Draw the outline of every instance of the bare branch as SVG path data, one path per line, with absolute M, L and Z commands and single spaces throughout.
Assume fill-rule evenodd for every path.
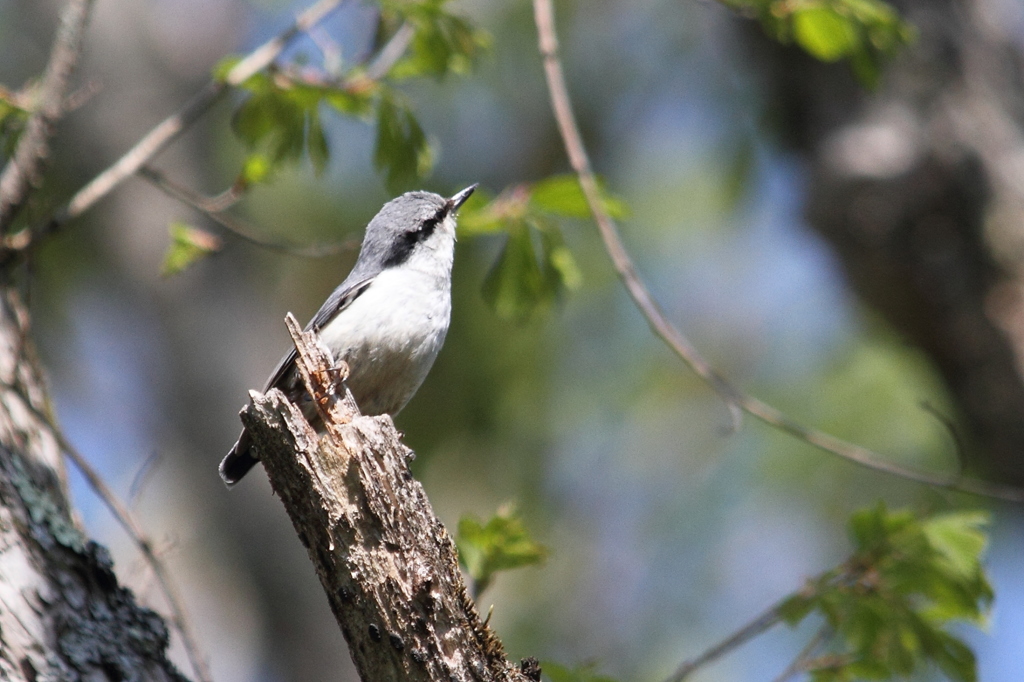
M 262 69 L 270 66 L 287 44 L 299 34 L 311 28 L 345 0 L 321 0 L 303 12 L 289 29 L 255 50 L 235 65 L 224 79 L 211 81 L 181 108 L 150 131 L 117 161 L 79 190 L 62 209 L 58 211 L 43 225 L 4 238 L 0 246 L 0 266 L 32 245 L 39 237 L 57 231 L 68 221 L 81 215 L 131 175 L 139 172 L 146 164 L 197 120 L 232 86 L 237 86 Z M 350 249 L 350 243 L 304 246 L 266 242 L 255 237 L 237 220 L 222 212 L 239 199 L 239 193 L 233 188 L 220 197 L 213 199 L 193 194 L 181 187 L 171 188 L 164 178 L 159 187 L 208 215 L 226 229 L 257 245 L 301 256 L 318 257 L 335 254 Z M 405 23 L 393 35 L 360 78 L 360 85 L 383 78 L 406 50 L 415 32 L 411 24 Z M 152 173 L 147 179 L 154 180 Z
M 653 331 L 702 378 L 720 394 L 729 406 L 734 430 L 739 428 L 742 418 L 737 393 L 697 351 L 685 336 L 670 323 L 649 291 L 637 275 L 635 267 L 621 240 L 614 222 L 602 205 L 597 182 L 576 124 L 558 53 L 558 45 L 554 25 L 553 9 L 550 0 L 534 0 L 534 9 L 539 35 L 539 45 L 556 120 L 572 167 L 577 174 L 581 187 L 614 265 L 633 300 L 647 319 Z
M 216 204 L 217 200 L 202 195 L 170 179 L 161 172 L 148 166 L 139 169 L 138 174 L 168 195 L 188 205 L 204 214 L 234 235 L 257 246 L 297 256 L 318 258 L 354 250 L 359 246 L 358 240 L 352 239 L 339 242 L 305 245 L 283 242 L 269 241 L 255 236 L 260 230 L 222 210 L 216 210 L 211 204 Z
M 3 250 L 9 253 L 25 249 L 39 237 L 54 232 L 71 219 L 78 217 L 139 169 L 181 134 L 213 105 L 229 88 L 238 85 L 270 64 L 294 38 L 310 28 L 341 4 L 342 0 L 319 0 L 299 15 L 294 23 L 284 32 L 255 49 L 235 65 L 223 80 L 211 80 L 180 109 L 157 125 L 119 159 L 77 192 L 63 209 L 57 212 L 48 222 L 37 229 L 34 234 L 15 235 L 3 244 Z
M 37 104 L 29 117 L 14 154 L 0 176 L 0 234 L 6 233 L 17 212 L 24 203 L 33 187 L 40 183 L 44 165 L 49 153 L 49 139 L 52 135 L 56 124 L 65 111 L 65 98 L 71 76 L 78 61 L 85 27 L 92 5 L 92 0 L 69 0 L 62 14 L 60 23 L 40 90 Z
M 682 682 L 698 669 L 714 661 L 778 624 L 782 621 L 781 610 L 782 605 L 786 600 L 777 603 L 726 638 L 697 656 L 682 663 L 671 676 L 667 678 L 664 682 Z
M 414 26 L 406 21 L 396 32 L 380 51 L 376 59 L 372 61 L 366 72 L 366 77 L 372 80 L 378 80 L 384 77 L 405 52 L 415 33 Z
M 539 37 L 539 49 L 542 56 L 552 107 L 569 159 L 614 266 L 631 297 L 655 333 L 699 376 L 723 396 L 732 411 L 734 427 L 740 422 L 736 412 L 745 412 L 767 424 L 823 450 L 865 467 L 931 486 L 1024 504 L 1024 489 L 962 477 L 937 475 L 913 470 L 885 461 L 884 456 L 869 449 L 840 439 L 818 430 L 806 427 L 772 406 L 736 388 L 720 375 L 699 353 L 686 338 L 666 317 L 638 275 L 616 225 L 601 203 L 596 180 L 574 116 L 560 61 L 551 0 L 534 0 L 534 11 Z
M 346 369 L 336 368 L 314 332 L 301 332 L 293 317 L 289 324 L 299 356 L 298 365 L 308 391 L 325 422 L 328 435 L 322 438 L 311 428 L 302 411 L 275 388 L 264 395 L 252 391 L 242 417 L 274 490 L 284 505 L 316 571 L 362 680 L 473 682 L 540 682 L 536 661 L 513 666 L 507 659 L 500 641 L 480 619 L 461 576 L 452 539 L 434 513 L 421 485 L 409 474 L 408 461 L 413 453 L 402 444 L 389 416 L 362 417 L 341 382 Z
M 242 198 L 244 192 L 237 183 L 216 197 L 206 197 L 172 181 L 160 172 L 147 165 L 142 165 L 135 171 L 164 192 L 202 212 L 230 232 L 255 245 L 290 254 L 306 257 L 323 257 L 353 250 L 358 247 L 358 242 L 352 240 L 336 243 L 305 245 L 268 241 L 252 236 L 260 231 L 224 212 Z M 404 23 L 381 49 L 359 80 L 360 88 L 368 81 L 377 81 L 385 76 L 406 51 L 415 31 L 411 23 Z M 343 79 L 334 78 L 329 85 L 343 88 L 346 84 Z M 300 80 L 296 75 L 284 70 L 282 76 Z
M 804 671 L 812 655 L 827 639 L 831 630 L 830 626 L 826 622 L 815 634 L 801 650 L 788 666 L 772 682 L 787 682 L 798 674 Z
M 56 423 L 51 420 L 50 426 L 61 448 L 86 478 L 87 482 L 139 549 L 150 566 L 171 610 L 174 623 L 182 638 L 183 645 L 197 679 L 203 682 L 213 682 L 206 658 L 200 647 L 182 598 L 164 562 L 158 555 L 153 544 L 130 510 L 124 506 L 100 475 L 70 442 Z

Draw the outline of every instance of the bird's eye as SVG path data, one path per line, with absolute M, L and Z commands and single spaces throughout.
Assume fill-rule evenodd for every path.
M 422 236 L 429 236 L 434 230 L 440 221 L 440 219 L 435 216 L 424 221 L 420 227 L 418 231 L 424 235 Z
M 447 215 L 448 209 L 447 205 L 437 210 L 434 215 L 424 220 L 415 233 L 418 239 L 424 239 L 430 236 L 437 226 Z

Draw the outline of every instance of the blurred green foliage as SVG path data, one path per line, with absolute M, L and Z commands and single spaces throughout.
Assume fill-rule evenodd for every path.
M 233 131 L 252 150 L 240 178 L 247 185 L 271 179 L 274 170 L 285 164 L 297 162 L 306 152 L 318 176 L 325 169 L 329 156 L 327 140 L 320 121 L 320 106 L 330 94 L 337 94 L 336 89 L 279 78 L 269 73 L 258 73 L 246 80 L 243 87 L 253 93 L 235 112 L 232 122 Z
M 936 377 L 927 359 L 919 349 L 909 346 L 901 339 L 879 328 L 872 337 L 850 345 L 822 375 L 822 386 L 813 396 L 798 396 L 794 409 L 825 430 L 857 443 L 884 451 L 892 461 L 906 466 L 939 470 L 950 470 L 956 467 L 960 452 L 956 434 L 936 415 L 949 415 L 950 422 L 955 422 L 956 409 L 942 382 Z
M 218 238 L 205 231 L 181 222 L 172 222 L 169 227 L 171 242 L 165 255 L 161 270 L 162 276 L 170 276 L 180 272 L 195 262 L 221 249 L 221 242 Z
M 390 42 L 406 24 L 414 30 L 405 55 L 391 63 L 386 73 L 368 76 L 367 62 L 352 65 L 342 77 L 307 68 L 296 71 L 278 67 L 252 76 L 240 86 L 251 93 L 235 112 L 231 128 L 250 151 L 238 179 L 245 185 L 269 181 L 277 171 L 307 156 L 317 176 L 323 173 L 330 160 L 330 148 L 321 120 L 321 105 L 327 105 L 340 115 L 376 122 L 377 132 L 373 163 L 393 192 L 408 188 L 417 180 L 427 176 L 433 167 L 434 155 L 427 137 L 404 95 L 390 84 L 419 77 L 442 78 L 450 73 L 467 74 L 491 41 L 486 33 L 448 11 L 448 0 L 389 1 L 382 3 L 378 22 L 376 59 L 383 58 Z M 214 71 L 215 78 L 223 78 L 237 61 L 234 57 L 223 61 Z
M 366 70 L 368 61 L 354 64 L 341 76 L 312 68 L 276 65 L 245 80 L 239 88 L 250 93 L 232 115 L 231 129 L 248 150 L 234 186 L 243 191 L 257 184 L 272 182 L 279 173 L 307 157 L 317 177 L 323 174 L 330 161 L 331 152 L 320 114 L 324 106 L 343 116 L 377 124 L 373 163 L 392 193 L 407 189 L 431 172 L 435 156 L 430 143 L 405 95 L 390 83 L 420 77 L 443 77 L 450 73 L 466 74 L 490 42 L 488 34 L 447 11 L 448 0 L 390 0 L 381 4 L 374 54 L 379 60 L 403 26 L 412 26 L 413 34 L 404 56 L 395 60 L 386 72 L 371 78 Z M 173 275 L 210 252 L 188 244 L 181 229 L 171 225 L 172 243 L 162 272 Z M 233 56 L 223 59 L 213 70 L 213 78 L 223 80 L 240 59 Z M 4 100 L 0 99 L 0 126 L 4 123 Z M 564 255 L 556 262 L 565 263 Z
M 801 592 L 787 600 L 782 607 L 783 617 L 793 626 L 812 613 L 821 614 L 833 635 L 829 643 L 830 652 L 806 662 L 815 682 L 844 682 L 861 679 L 880 680 L 907 676 L 932 663 L 951 679 L 960 682 L 974 682 L 977 678 L 974 653 L 965 642 L 948 628 L 957 620 L 981 625 L 994 596 L 981 560 L 987 543 L 983 528 L 989 521 L 988 513 L 972 511 L 951 512 L 922 517 L 908 511 L 889 511 L 882 503 L 853 515 L 848 526 L 855 548 L 853 556 L 837 568 L 811 580 Z
M 884 63 L 901 48 L 914 40 L 916 31 L 887 3 L 880 0 L 721 0 L 728 6 L 746 15 L 755 17 L 770 36 L 783 43 L 794 42 L 816 59 L 827 62 L 848 59 L 855 74 L 864 85 L 872 87 L 878 82 Z
M 3 151 L 4 156 L 10 157 L 13 153 L 28 116 L 28 112 L 19 102 L 20 97 L 15 93 L 10 92 L 0 85 L 0 147 Z
M 565 245 L 557 225 L 531 221 L 513 221 L 506 226 L 508 235 L 500 254 L 484 281 L 482 291 L 484 299 L 498 316 L 524 323 L 539 309 L 554 301 L 567 288 L 578 285 L 579 276 L 575 261 Z
M 482 522 L 474 516 L 465 516 L 460 519 L 456 541 L 459 553 L 460 562 L 474 582 L 474 594 L 479 595 L 490 585 L 496 573 L 503 571 L 541 563 L 547 555 L 547 550 L 531 538 L 522 521 L 512 507 L 504 507 L 487 521 Z
M 469 73 L 474 63 L 492 43 L 489 35 L 463 18 L 450 13 L 445 9 L 450 0 L 384 0 L 381 4 L 380 26 L 396 30 L 404 21 L 414 26 L 415 34 L 407 54 L 393 66 L 389 75 L 396 80 L 429 75 L 441 78 L 451 73 L 462 75 Z
M 385 94 L 380 98 L 377 109 L 377 134 L 374 152 L 374 164 L 377 170 L 385 174 L 387 185 L 392 188 L 407 187 L 416 179 L 426 176 L 433 166 L 433 153 L 425 135 L 411 108 L 407 105 L 398 101 L 396 97 Z
M 580 270 L 562 235 L 561 221 L 567 218 L 583 219 L 589 217 L 589 209 L 578 181 L 574 175 L 561 174 L 530 184 L 525 183 L 514 185 L 489 202 L 484 192 L 465 206 L 460 216 L 460 234 L 475 235 L 504 232 L 507 236 L 503 248 L 483 283 L 483 296 L 491 308 L 502 318 L 523 322 L 559 298 L 565 291 L 577 288 L 583 282 Z M 601 190 L 604 208 L 614 217 L 621 218 L 629 214 L 625 203 Z

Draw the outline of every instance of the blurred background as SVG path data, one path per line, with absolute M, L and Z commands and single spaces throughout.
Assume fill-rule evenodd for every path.
M 1024 8 L 1017 0 L 926 0 L 898 3 L 920 30 L 917 44 L 897 57 L 874 92 L 864 91 L 844 64 L 823 65 L 765 38 L 758 26 L 713 2 L 592 0 L 556 3 L 567 78 L 596 169 L 632 211 L 621 227 L 641 273 L 670 316 L 727 377 L 803 422 L 885 453 L 901 465 L 939 471 L 954 469 L 958 446 L 944 420 L 954 423 L 973 474 L 1024 485 L 1024 307 L 1022 294 L 1024 89 L 1020 82 Z M 1016 682 L 1024 678 L 1024 519 L 1020 508 L 937 491 L 855 467 L 751 421 L 729 436 L 727 407 L 655 339 L 614 275 L 592 223 L 578 220 L 562 227 L 583 278 L 580 287 L 523 321 L 504 320 L 485 305 L 480 288 L 502 247 L 502 236 L 463 237 L 456 250 L 453 329 L 423 389 L 396 421 L 418 456 L 413 467 L 446 525 L 514 503 L 534 536 L 551 550 L 545 565 L 501 575 L 480 603 L 512 656 L 581 664 L 624 680 L 657 680 L 849 553 L 844 523 L 850 512 L 881 498 L 891 506 L 990 508 L 994 513 L 990 566 L 997 598 L 988 630 L 970 633 L 983 682 Z M 172 220 L 216 230 L 203 216 L 134 178 L 43 248 L 32 263 L 31 307 L 60 418 L 69 436 L 137 512 L 174 571 L 218 681 L 355 680 L 347 650 L 302 547 L 260 470 L 228 492 L 215 469 L 241 428 L 236 414 L 286 349 L 285 312 L 307 320 L 347 272 L 355 253 L 312 259 L 270 251 L 225 234 L 223 251 L 172 278 L 159 274 Z M 61 125 L 53 156 L 55 200 L 68 197 L 198 89 L 223 55 L 243 53 L 280 31 L 306 3 L 269 0 L 97 0 L 79 74 L 96 92 Z M 404 87 L 436 151 L 435 171 L 421 186 L 447 195 L 475 181 L 491 193 L 569 170 L 546 96 L 530 2 L 458 0 L 453 5 L 493 37 L 491 49 L 471 76 Z M 324 114 L 332 160 L 320 178 L 305 164 L 254 190 L 236 210 L 267 238 L 302 243 L 353 240 L 391 194 L 372 166 L 374 126 Z M 244 155 L 228 124 L 239 95 L 218 105 L 153 164 L 181 183 L 212 195 L 231 185 Z M 0 0 L 0 82 L 15 89 L 44 67 L 60 6 L 53 0 Z M 93 537 L 112 549 L 121 578 L 158 611 L 167 612 L 147 567 L 106 510 L 73 471 L 73 499 Z M 768 680 L 782 671 L 812 632 L 779 628 L 702 673 L 697 680 Z M 339 45 L 343 59 L 356 59 L 371 44 L 376 14 L 371 5 L 351 1 L 287 54 L 320 60 L 318 43 Z

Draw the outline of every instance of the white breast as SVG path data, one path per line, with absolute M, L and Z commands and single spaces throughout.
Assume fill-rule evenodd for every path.
M 421 385 L 443 344 L 449 324 L 451 308 L 449 279 L 406 268 L 396 268 L 383 271 L 356 300 L 323 328 L 320 334 L 337 359 L 347 361 L 351 371 L 348 384 L 362 412 L 369 415 L 398 413 Z

